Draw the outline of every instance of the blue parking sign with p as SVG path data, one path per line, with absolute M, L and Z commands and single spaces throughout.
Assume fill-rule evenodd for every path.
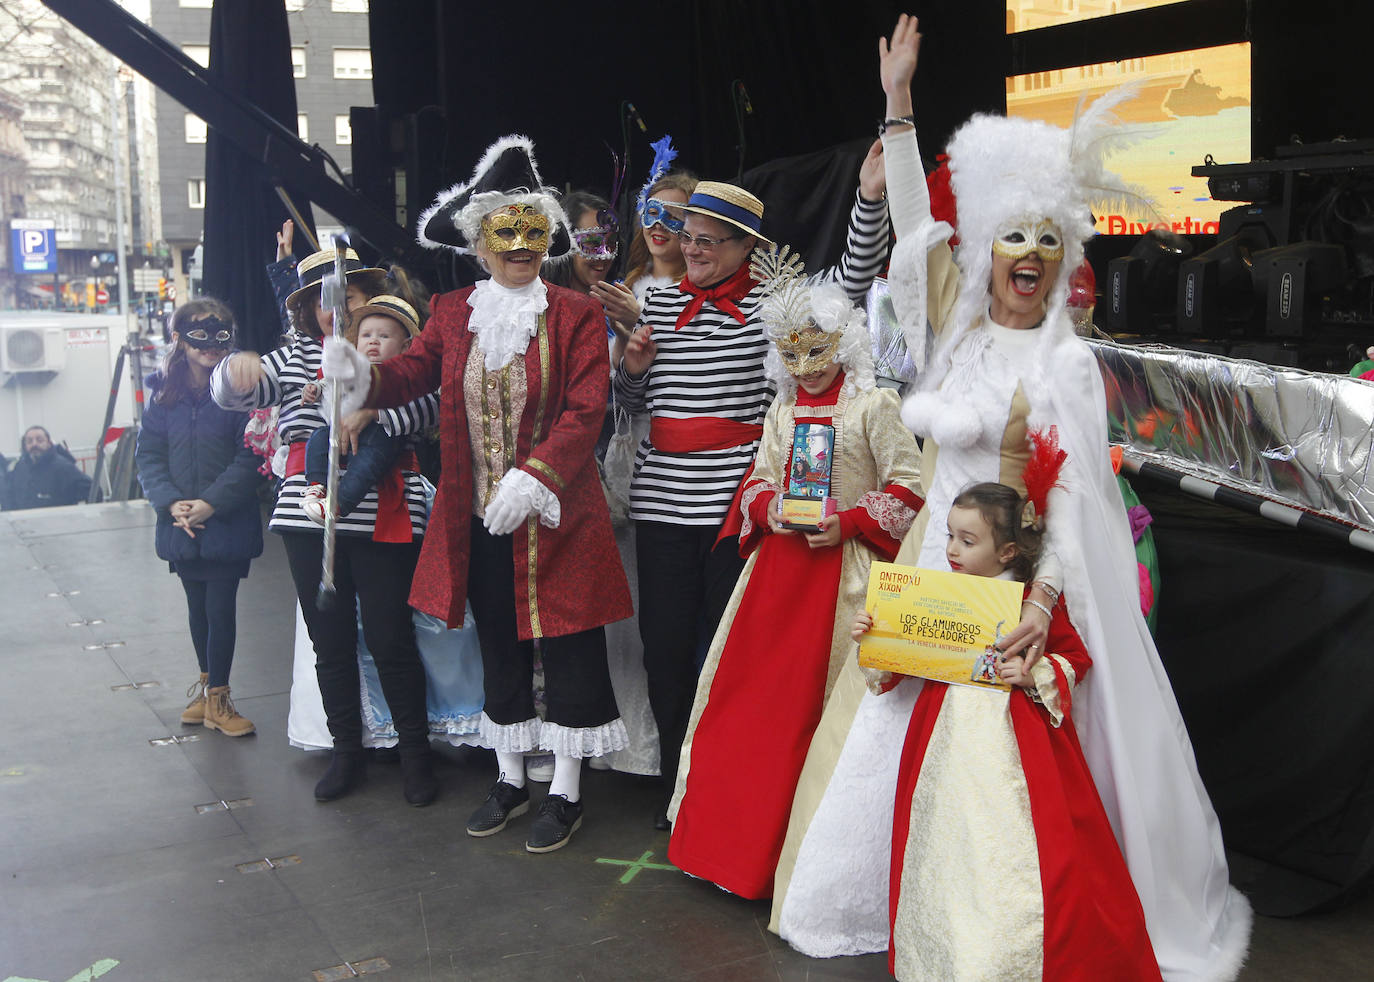
M 57 269 L 57 251 L 55 229 L 51 222 L 45 222 L 17 219 L 12 222 L 11 241 L 12 269 L 14 273 L 55 273 Z

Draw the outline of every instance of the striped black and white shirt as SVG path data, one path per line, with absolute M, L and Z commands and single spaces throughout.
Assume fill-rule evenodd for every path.
M 776 391 L 764 372 L 764 360 L 770 346 L 759 313 L 761 287 L 756 287 L 737 304 L 746 321 L 742 324 L 708 302 L 681 330 L 674 330 L 677 318 L 693 297 L 674 286 L 651 291 L 643 304 L 639 323 L 651 325 L 658 353 L 645 376 L 634 380 L 618 365 L 612 377 L 616 397 L 629 412 L 649 412 L 655 417 L 686 419 L 702 416 L 720 417 L 745 424 L 762 424 Z M 639 445 L 630 496 L 630 518 L 684 525 L 717 526 L 725 518 L 736 489 L 757 450 L 757 441 L 728 449 L 670 453 L 656 449 L 648 436 Z M 812 282 L 838 282 L 855 302 L 861 301 L 885 260 L 888 235 L 887 205 L 857 199 L 851 214 L 846 251 L 839 264 L 813 277 Z
M 305 441 L 315 429 L 327 425 L 323 403 L 305 404 L 300 399 L 305 385 L 318 381 L 323 347 L 318 339 L 300 334 L 290 343 L 260 357 L 262 376 L 255 390 L 240 395 L 230 388 L 223 372 L 228 360 L 222 361 L 211 376 L 211 391 L 217 405 L 240 412 L 278 405 L 278 431 L 283 445 Z M 303 473 L 282 478 L 269 526 L 273 532 L 294 531 L 320 532 L 320 527 L 309 520 L 299 508 L 307 482 Z M 415 435 L 438 423 L 438 394 L 431 394 L 400 408 L 379 411 L 378 422 L 390 436 Z M 337 533 L 371 538 L 377 514 L 377 492 L 374 486 L 354 510 L 338 519 Z M 428 512 L 425 490 L 417 472 L 403 471 L 406 502 L 414 537 L 424 535 Z

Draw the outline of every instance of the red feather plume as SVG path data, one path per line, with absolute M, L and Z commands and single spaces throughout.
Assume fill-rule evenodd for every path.
M 950 239 L 950 246 L 958 245 L 957 201 L 950 184 L 951 178 L 947 155 L 941 153 L 937 158 L 939 166 L 926 177 L 931 214 L 935 220 L 946 222 L 957 231 Z
M 1067 459 L 1067 452 L 1059 447 L 1057 427 L 1051 426 L 1046 429 L 1031 431 L 1029 435 L 1031 454 L 1022 476 L 1028 499 L 1034 507 L 1036 516 L 1042 518 L 1046 513 L 1048 495 L 1054 487 L 1058 486 L 1062 468 Z

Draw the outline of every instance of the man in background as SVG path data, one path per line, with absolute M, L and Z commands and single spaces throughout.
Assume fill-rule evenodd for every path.
M 4 489 L 4 509 L 18 510 L 83 503 L 87 500 L 92 479 L 78 468 L 72 456 L 64 446 L 54 445 L 46 428 L 37 424 L 25 431 L 22 441 L 22 455 L 7 476 Z

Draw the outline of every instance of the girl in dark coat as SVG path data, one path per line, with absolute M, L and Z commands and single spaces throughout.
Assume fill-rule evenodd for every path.
M 235 737 L 254 733 L 253 723 L 237 713 L 230 698 L 229 677 L 236 637 L 236 596 L 239 580 L 247 575 L 251 561 L 264 549 L 256 488 L 262 479 L 256 454 L 244 444 L 244 430 L 248 414 L 220 409 L 209 396 L 210 372 L 233 348 L 234 328 L 231 312 L 219 301 L 207 298 L 181 305 L 172 319 L 172 347 L 161 369 L 147 379 L 152 394 L 137 442 L 136 461 L 144 493 L 157 512 L 156 551 L 179 577 L 187 597 L 190 630 L 201 674 L 188 692 L 192 699 L 181 715 L 182 723 L 199 724 Z

